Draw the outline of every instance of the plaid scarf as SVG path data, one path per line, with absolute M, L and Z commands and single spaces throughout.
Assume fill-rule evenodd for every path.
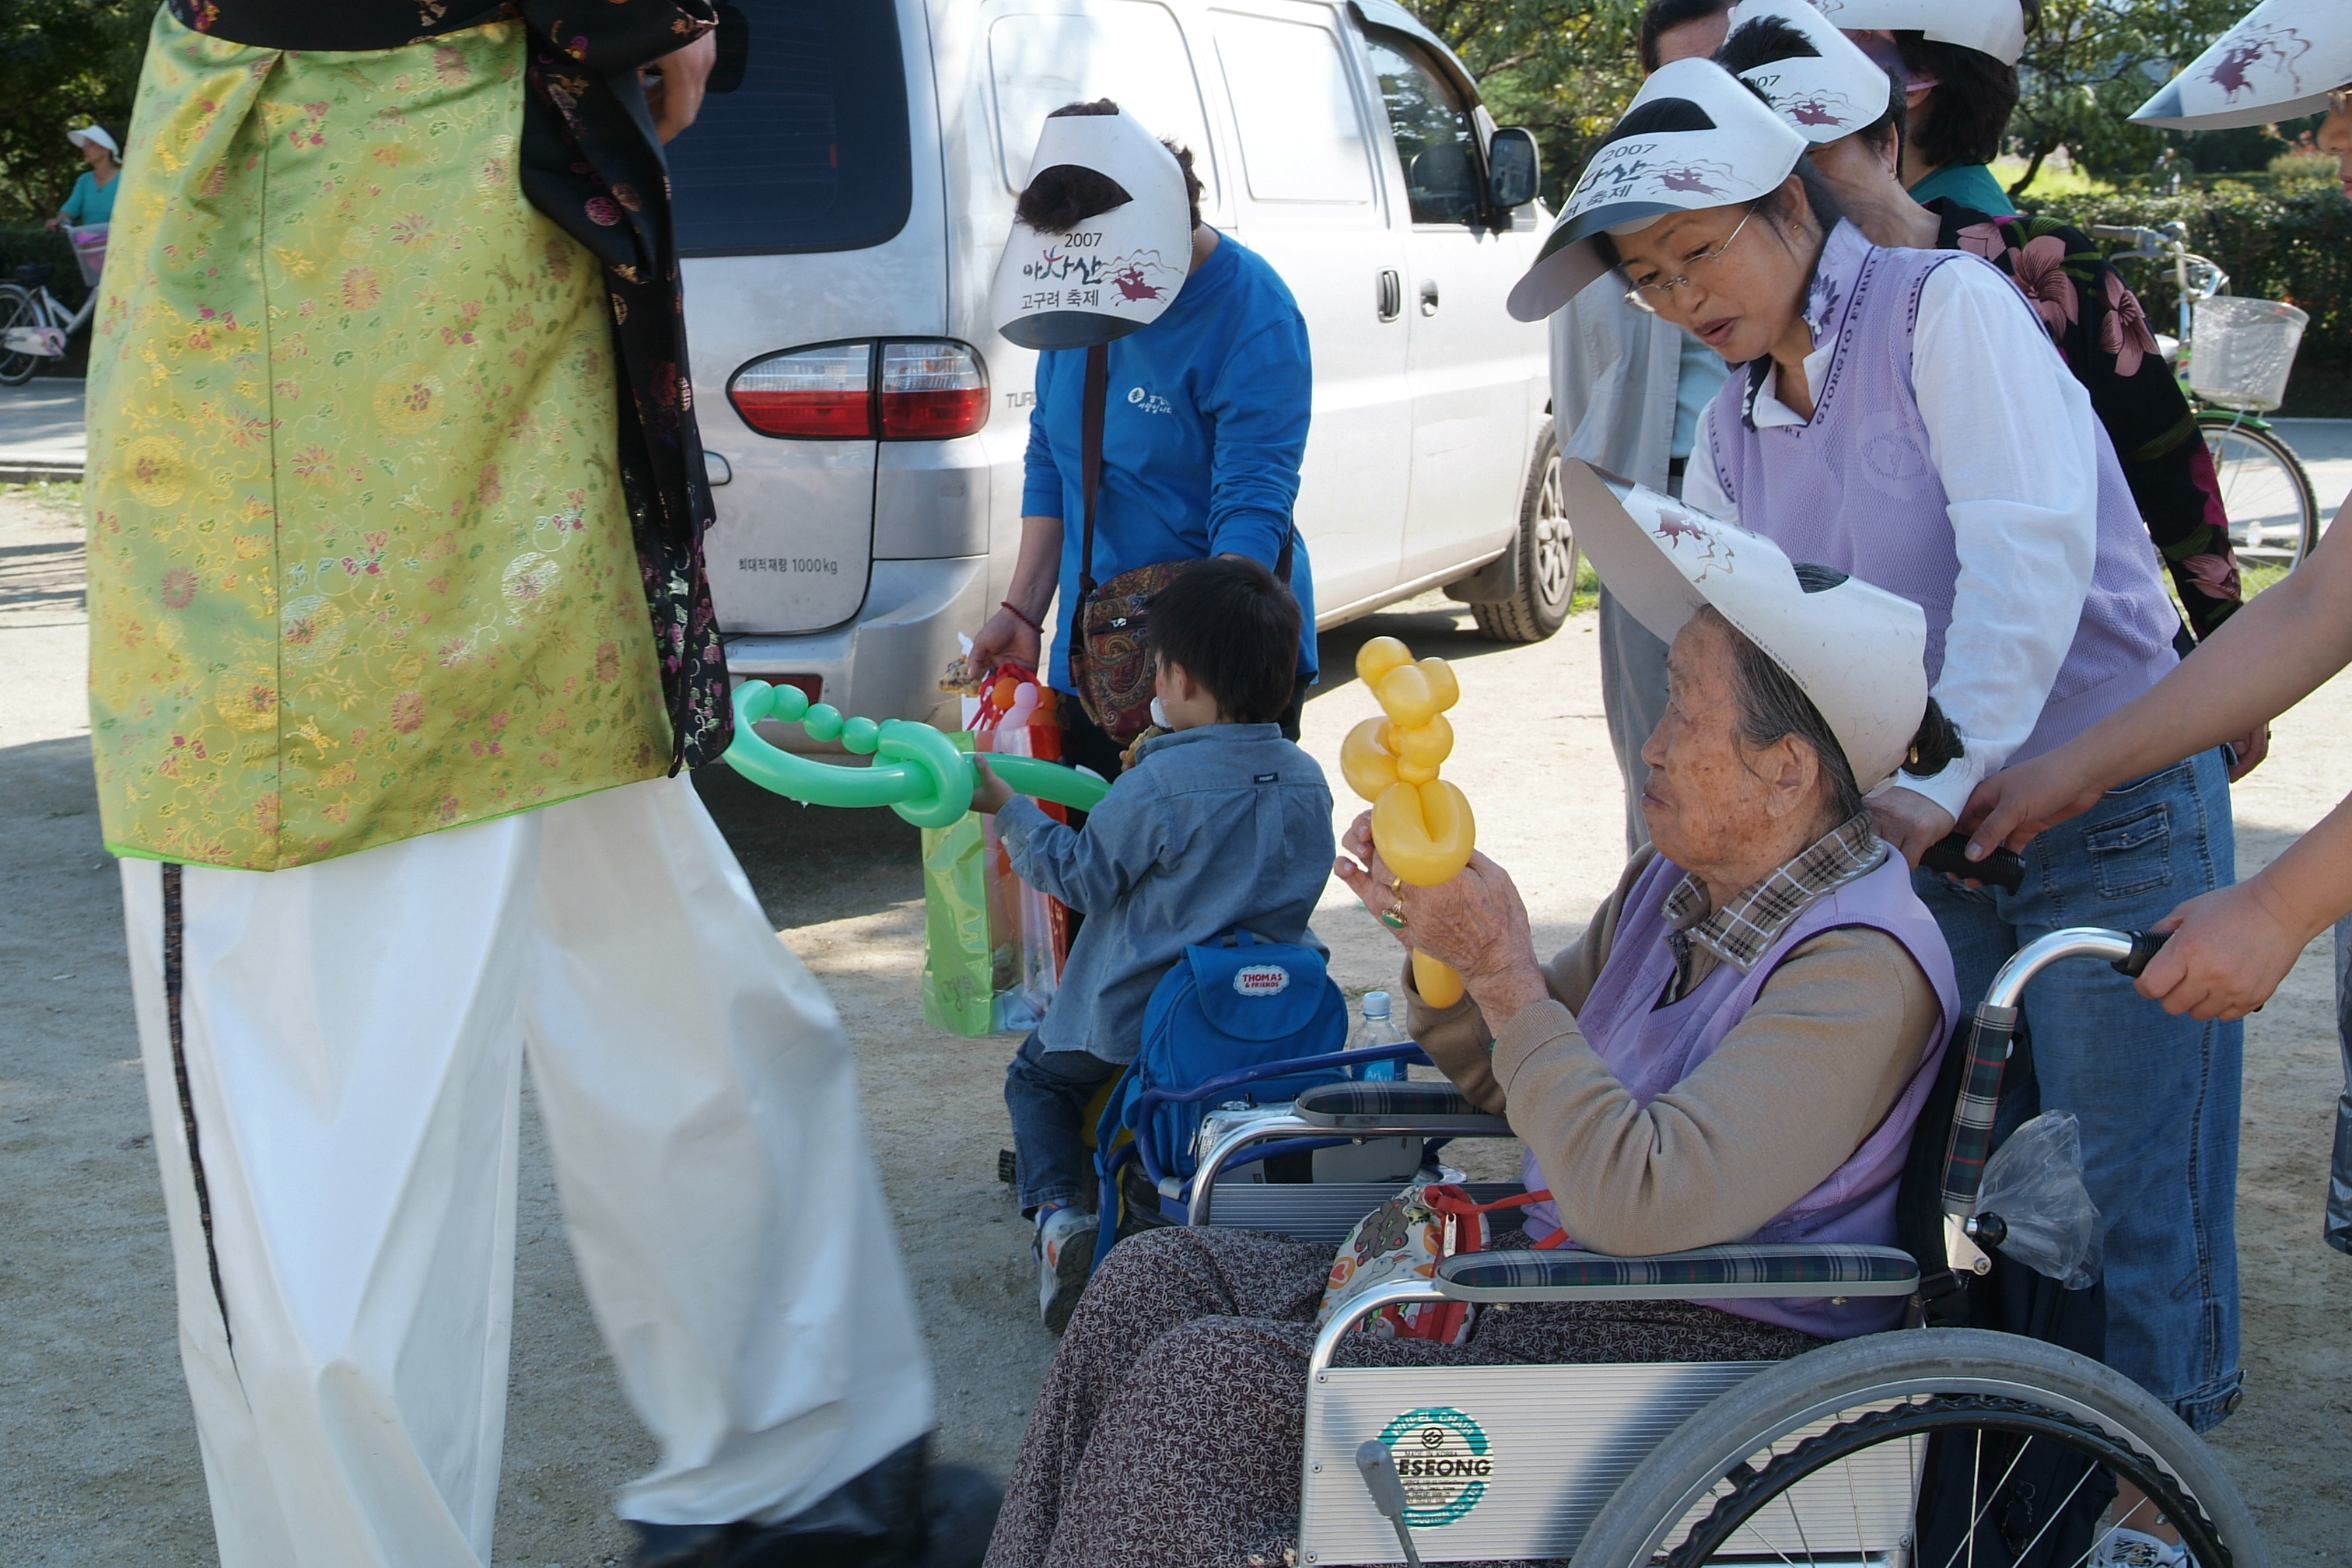
M 1686 995 L 1713 969 L 1713 962 L 1698 963 L 1696 949 L 1747 973 L 1800 913 L 1814 900 L 1878 868 L 1890 851 L 1876 837 L 1867 812 L 1856 815 L 1743 890 L 1720 909 L 1712 909 L 1706 885 L 1694 874 L 1685 874 L 1666 899 L 1663 910 L 1671 928 L 1666 940 L 1678 960 L 1676 975 L 1660 1005 L 1668 1005 Z

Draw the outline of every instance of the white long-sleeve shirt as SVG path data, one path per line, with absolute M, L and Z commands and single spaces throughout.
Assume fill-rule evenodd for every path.
M 1929 778 L 1898 774 L 1890 784 L 1915 790 L 1958 817 L 1976 784 L 2001 767 L 2032 733 L 2077 631 L 2097 552 L 2097 444 L 2105 439 L 2083 387 L 2058 359 L 2045 330 L 2014 286 L 1993 268 L 1954 264 L 1935 268 L 1922 289 L 1913 347 L 1912 384 L 1954 532 L 1958 574 L 1941 671 L 1931 693 L 1966 740 L 1966 754 Z M 1712 457 L 1723 404 L 1711 405 L 1705 428 L 1708 460 L 1690 463 L 1683 500 L 1700 511 L 1737 521 L 1738 509 L 1723 491 Z M 1777 365 L 1753 397 L 1750 417 L 1759 429 L 1810 422 L 1779 399 Z M 1837 344 L 1833 323 L 1802 363 L 1808 386 L 1817 397 Z

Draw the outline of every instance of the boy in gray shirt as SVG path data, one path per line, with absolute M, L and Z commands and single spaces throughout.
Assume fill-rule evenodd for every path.
M 1082 1289 L 1096 1245 L 1096 1217 L 1080 1202 L 1094 1186 L 1082 1116 L 1097 1090 L 1137 1054 L 1150 994 L 1184 950 L 1239 925 L 1273 942 L 1318 944 L 1307 926 L 1334 862 L 1330 792 L 1318 763 L 1279 732 L 1278 720 L 1292 700 L 1301 615 L 1295 599 L 1261 563 L 1222 556 L 1193 565 L 1151 600 L 1149 628 L 1156 664 L 1154 721 L 1171 732 L 1150 739 L 1080 830 L 1054 821 L 981 765 L 974 809 L 993 813 L 1013 865 L 1024 880 L 1085 915 L 1053 1003 L 1009 1066 L 1004 1097 L 1013 1121 L 1022 1208 L 1035 1218 L 1041 1310 L 1047 1327 L 1059 1333 Z

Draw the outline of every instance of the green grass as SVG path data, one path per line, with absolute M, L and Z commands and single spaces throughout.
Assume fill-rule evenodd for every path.
M 2045 161 L 2024 194 L 2037 201 L 2111 195 L 2117 187 L 2075 168 L 2061 169 Z M 1995 161 L 1990 167 L 2005 191 L 2025 174 L 2028 160 L 2005 156 Z
M 81 480 L 58 482 L 14 483 L 0 485 L 0 495 L 24 498 L 36 504 L 55 510 L 79 512 L 83 504 L 83 485 Z

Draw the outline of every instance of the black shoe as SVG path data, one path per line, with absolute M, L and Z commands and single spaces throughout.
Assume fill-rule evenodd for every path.
M 765 1525 L 746 1521 L 717 1525 L 649 1525 L 631 1521 L 638 1540 L 631 1568 L 976 1568 L 985 1552 L 1002 1495 L 994 1482 L 968 1467 L 926 1465 L 927 1438 L 918 1438 L 792 1518 Z

